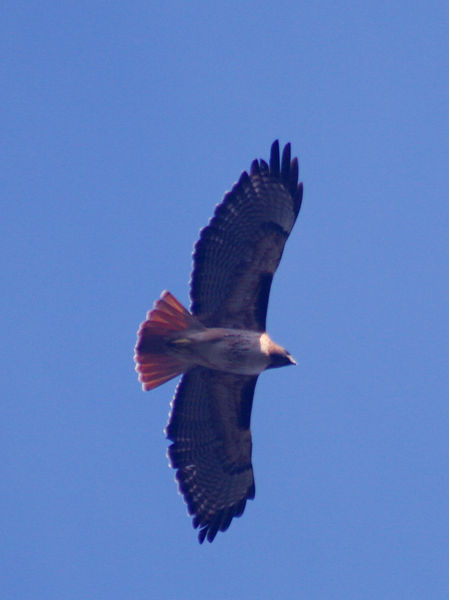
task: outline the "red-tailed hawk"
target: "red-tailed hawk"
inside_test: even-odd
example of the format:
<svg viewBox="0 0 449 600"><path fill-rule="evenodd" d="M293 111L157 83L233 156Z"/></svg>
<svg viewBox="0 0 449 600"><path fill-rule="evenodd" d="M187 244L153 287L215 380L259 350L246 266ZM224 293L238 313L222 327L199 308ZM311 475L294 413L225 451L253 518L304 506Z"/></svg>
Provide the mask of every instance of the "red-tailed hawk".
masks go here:
<svg viewBox="0 0 449 600"><path fill-rule="evenodd" d="M273 342L265 332L267 307L272 279L280 261L286 241L295 223L302 202L302 184L298 182L298 160L291 158L289 143L285 147L280 161L279 144L276 140L272 146L269 166L264 160L253 160L249 174L245 172L219 205L208 226L203 229L194 250L191 283L191 308L189 313L169 292L163 292L140 327L135 352L136 369L144 390L150 390L183 373L176 390L166 431L167 436L172 442L168 454L195 528L199 527L199 540L212 542L218 531L226 531L233 518L243 514L247 499L254 499L255 489L251 456L252 446L250 424L253 396L258 376L263 370L296 363L287 351Z"/></svg>

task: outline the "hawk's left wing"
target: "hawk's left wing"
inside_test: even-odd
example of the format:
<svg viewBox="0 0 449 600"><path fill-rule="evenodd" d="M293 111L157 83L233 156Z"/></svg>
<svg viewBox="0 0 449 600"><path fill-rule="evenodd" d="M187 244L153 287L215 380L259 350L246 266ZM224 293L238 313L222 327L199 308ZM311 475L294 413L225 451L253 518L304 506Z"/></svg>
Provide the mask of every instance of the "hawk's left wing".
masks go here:
<svg viewBox="0 0 449 600"><path fill-rule="evenodd" d="M194 251L194 265L191 281L191 312L208 327L225 327L264 331L270 290L273 277L281 259L286 241L295 223L302 201L302 184L298 182L298 162L295 157L292 161L290 144L286 145L280 158L279 142L275 141L272 145L269 164L262 160L252 162L250 173L243 172L239 180L216 208L215 213L208 226L203 229Z"/></svg>
<svg viewBox="0 0 449 600"><path fill-rule="evenodd" d="M243 513L247 499L254 498L255 490L251 456L252 445L250 427L251 410L257 376L237 375L196 366L184 375L176 390L171 413L166 430L167 437L174 442L169 449L169 457L173 468L177 469L176 477L190 513L193 517L193 527L200 527L199 540L201 544L206 536L210 543L218 531L225 531L229 526L233 517L238 517Z"/></svg>

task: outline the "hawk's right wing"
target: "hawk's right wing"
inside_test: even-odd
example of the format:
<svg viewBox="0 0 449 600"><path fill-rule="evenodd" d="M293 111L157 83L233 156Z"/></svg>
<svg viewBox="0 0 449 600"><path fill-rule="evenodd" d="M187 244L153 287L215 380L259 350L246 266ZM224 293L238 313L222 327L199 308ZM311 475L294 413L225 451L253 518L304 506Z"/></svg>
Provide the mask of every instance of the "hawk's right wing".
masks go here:
<svg viewBox="0 0 449 600"><path fill-rule="evenodd" d="M172 467L177 469L176 478L193 520L194 527L200 527L199 540L201 544L206 536L210 543L218 531L225 531L229 526L233 517L238 517L243 513L247 499L254 498L255 490L251 456L252 445L250 427L251 408L257 376L237 375L196 366L185 374L177 387L166 432L168 438L173 441L168 452Z"/></svg>

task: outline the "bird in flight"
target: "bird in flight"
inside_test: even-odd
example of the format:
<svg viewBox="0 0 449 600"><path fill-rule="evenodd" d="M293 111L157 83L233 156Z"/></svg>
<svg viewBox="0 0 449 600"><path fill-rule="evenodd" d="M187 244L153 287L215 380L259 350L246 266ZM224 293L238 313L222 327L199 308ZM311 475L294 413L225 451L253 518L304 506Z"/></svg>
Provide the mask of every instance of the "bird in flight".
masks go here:
<svg viewBox="0 0 449 600"><path fill-rule="evenodd" d="M213 541L218 531L226 531L233 518L242 516L247 500L255 497L255 486L251 460L252 446L250 423L254 391L259 374L267 369L296 364L289 352L271 340L266 331L266 316L272 279L281 259L286 241L294 225L301 206L303 187L298 181L298 160L291 158L290 144L286 144L280 157L279 141L272 143L269 165L263 160L253 160L249 174L245 171L217 207L209 223L202 231L194 249L190 290L191 304L189 312L170 292L164 291L139 328L134 360L143 390L150 390L183 373L182 378L176 389L166 430L167 438L172 441L168 453L182 495L193 518L193 526L199 529L199 541Z"/></svg>

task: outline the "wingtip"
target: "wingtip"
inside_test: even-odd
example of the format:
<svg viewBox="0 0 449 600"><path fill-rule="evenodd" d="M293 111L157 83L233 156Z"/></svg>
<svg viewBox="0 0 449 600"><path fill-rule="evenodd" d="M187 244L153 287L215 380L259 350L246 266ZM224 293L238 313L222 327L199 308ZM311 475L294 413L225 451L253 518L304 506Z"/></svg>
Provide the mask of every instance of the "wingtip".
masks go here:
<svg viewBox="0 0 449 600"><path fill-rule="evenodd" d="M256 158L252 163L251 165L250 174L252 175L256 175L260 174L260 169L259 162Z"/></svg>
<svg viewBox="0 0 449 600"><path fill-rule="evenodd" d="M279 176L280 172L280 158L279 141L277 138L273 143L271 147L270 158L270 171L273 176Z"/></svg>
<svg viewBox="0 0 449 600"><path fill-rule="evenodd" d="M291 146L288 142L284 147L282 154L281 167L281 178L284 182L286 184L290 187L291 181L290 182L291 162Z"/></svg>

